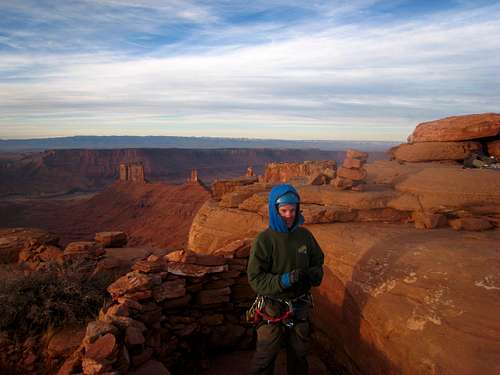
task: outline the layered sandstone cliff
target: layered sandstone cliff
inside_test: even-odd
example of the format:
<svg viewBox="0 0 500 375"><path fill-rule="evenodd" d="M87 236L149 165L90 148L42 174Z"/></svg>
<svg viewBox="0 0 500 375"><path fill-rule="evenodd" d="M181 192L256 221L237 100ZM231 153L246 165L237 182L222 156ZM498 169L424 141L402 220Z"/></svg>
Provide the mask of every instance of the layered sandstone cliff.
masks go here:
<svg viewBox="0 0 500 375"><path fill-rule="evenodd" d="M145 178L150 181L167 181L171 183L183 183L190 174L192 169L196 169L200 178L207 183L217 179L237 177L251 164L257 173L261 173L266 163L273 161L284 161L291 162L305 160L324 160L329 159L338 160L343 157L342 151L323 151L315 149L294 150L254 149L137 149L93 150L70 149L68 150L51 150L40 153L28 154L19 159L8 161L0 160L0 195L39 194L48 194L65 193L69 191L93 191L102 189L117 179L119 175L119 167L121 163L135 163L139 162L143 164ZM384 158L383 153L375 153L380 158Z"/></svg>
<svg viewBox="0 0 500 375"><path fill-rule="evenodd" d="M367 182L364 191L338 190L332 185L297 185L302 201L302 209L308 227L314 234L325 253L325 280L315 292L316 309L314 323L321 333L318 337L337 359L342 358L351 373L366 374L466 374L495 373L500 371L500 322L496 316L500 306L499 248L500 238L500 172L496 170L476 169L463 169L460 164L434 162L410 163L394 160L366 164ZM267 197L270 186L257 183L245 186L204 204L195 218L190 231L189 248L197 253L210 254L222 246L236 239L251 238L267 226Z"/></svg>

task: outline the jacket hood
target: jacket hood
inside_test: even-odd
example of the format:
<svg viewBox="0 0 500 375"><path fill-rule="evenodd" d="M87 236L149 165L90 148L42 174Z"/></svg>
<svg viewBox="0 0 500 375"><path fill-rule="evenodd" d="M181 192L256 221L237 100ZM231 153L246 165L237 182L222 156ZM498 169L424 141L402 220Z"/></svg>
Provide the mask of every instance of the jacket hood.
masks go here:
<svg viewBox="0 0 500 375"><path fill-rule="evenodd" d="M289 192L296 194L300 201L300 197L297 192L295 188L291 185L287 184L281 184L274 187L271 191L269 195L268 203L269 215L269 227L273 230L278 232L287 233L292 231L304 223L304 219L300 211L300 202L297 206L295 221L292 227L289 230L285 221L281 218L279 214L276 206L276 202L279 197Z"/></svg>

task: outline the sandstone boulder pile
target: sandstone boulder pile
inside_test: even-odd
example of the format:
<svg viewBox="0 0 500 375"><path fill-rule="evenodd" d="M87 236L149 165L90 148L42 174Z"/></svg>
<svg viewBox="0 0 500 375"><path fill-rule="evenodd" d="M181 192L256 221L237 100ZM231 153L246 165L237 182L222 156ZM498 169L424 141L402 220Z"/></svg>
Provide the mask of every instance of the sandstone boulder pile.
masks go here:
<svg viewBox="0 0 500 375"><path fill-rule="evenodd" d="M244 321L245 312L255 295L249 286L245 273L249 255L250 241L239 240L229 244L210 255L203 255L183 250L172 252L162 257L152 255L135 263L130 271L109 286L108 290L113 300L112 304L102 309L97 320L88 324L86 334L80 346L62 367L59 374L69 374L81 372L85 374L101 374L113 372L145 373L145 368L157 368L159 374L167 374L168 370L185 372L208 366L207 353L223 349L248 348L253 339L253 331Z"/></svg>
<svg viewBox="0 0 500 375"><path fill-rule="evenodd" d="M445 161L461 161L474 152L483 152L494 156L498 155L498 145L500 134L500 114L488 113L449 117L434 121L419 124L414 131L408 138L408 143L391 149L391 154L396 160L404 162Z"/></svg>
<svg viewBox="0 0 500 375"><path fill-rule="evenodd" d="M17 262L19 258L19 254L24 247L26 242L33 240L38 241L39 245L57 246L59 242L59 238L52 234L44 230L36 228L10 228L6 229L0 229L0 263L13 263Z"/></svg>

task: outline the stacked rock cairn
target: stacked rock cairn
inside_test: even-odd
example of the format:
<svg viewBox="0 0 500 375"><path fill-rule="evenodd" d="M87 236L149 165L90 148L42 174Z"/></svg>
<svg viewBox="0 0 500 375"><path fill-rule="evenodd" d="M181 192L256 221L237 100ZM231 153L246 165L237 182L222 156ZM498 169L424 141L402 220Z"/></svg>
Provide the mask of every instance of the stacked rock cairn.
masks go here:
<svg viewBox="0 0 500 375"><path fill-rule="evenodd" d="M346 190L348 189L356 191L363 191L364 189L367 172L363 166L366 162L368 157L367 153L351 149L346 150L346 156L341 167L337 171L337 177L331 181L331 185L340 190Z"/></svg>
<svg viewBox="0 0 500 375"><path fill-rule="evenodd" d="M130 272L118 279L107 288L113 300L111 304L101 309L98 320L88 323L85 337L79 348L63 365L58 374L87 374L132 373L155 367L155 374L184 373L194 373L209 366L207 354L225 350L248 349L253 345L254 329L245 322L245 312L251 304L255 296L247 281L246 268L250 251L251 241L247 239L235 241L220 249L213 255L202 255L182 250L172 252L162 257L151 255L146 259L137 261Z"/></svg>

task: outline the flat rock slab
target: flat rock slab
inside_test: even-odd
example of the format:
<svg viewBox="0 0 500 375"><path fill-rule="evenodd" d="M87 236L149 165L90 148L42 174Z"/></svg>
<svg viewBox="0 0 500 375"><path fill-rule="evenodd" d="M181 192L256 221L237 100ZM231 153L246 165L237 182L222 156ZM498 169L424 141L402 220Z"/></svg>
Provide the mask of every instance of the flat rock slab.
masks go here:
<svg viewBox="0 0 500 375"><path fill-rule="evenodd" d="M458 141L498 136L500 133L500 114L489 113L479 114L460 116L454 116L434 121L422 123L418 125L408 139L409 142L423 142L436 141L440 142L449 141Z"/></svg>
<svg viewBox="0 0 500 375"><path fill-rule="evenodd" d="M397 160L408 162L439 161L442 160L464 160L467 156L473 152L482 150L482 145L478 142L469 141L467 142L425 142L409 144L403 144L390 150Z"/></svg>
<svg viewBox="0 0 500 375"><path fill-rule="evenodd" d="M490 374L500 373L500 321L497 316L500 309L500 248L500 229L477 233L457 232L451 229L419 230L410 226L387 224L339 223L308 226L325 252L325 279L315 294L316 309L314 323L337 343L337 347L344 347L347 354L359 367L357 371L366 374Z"/></svg>
<svg viewBox="0 0 500 375"><path fill-rule="evenodd" d="M430 209L442 207L453 208L464 208L470 206L492 205L500 205L500 172L495 170L477 169L463 169L459 167L454 168L426 168L415 174L409 176L403 181L396 185L396 190L403 192L410 193L418 197L422 205L423 209Z"/></svg>

